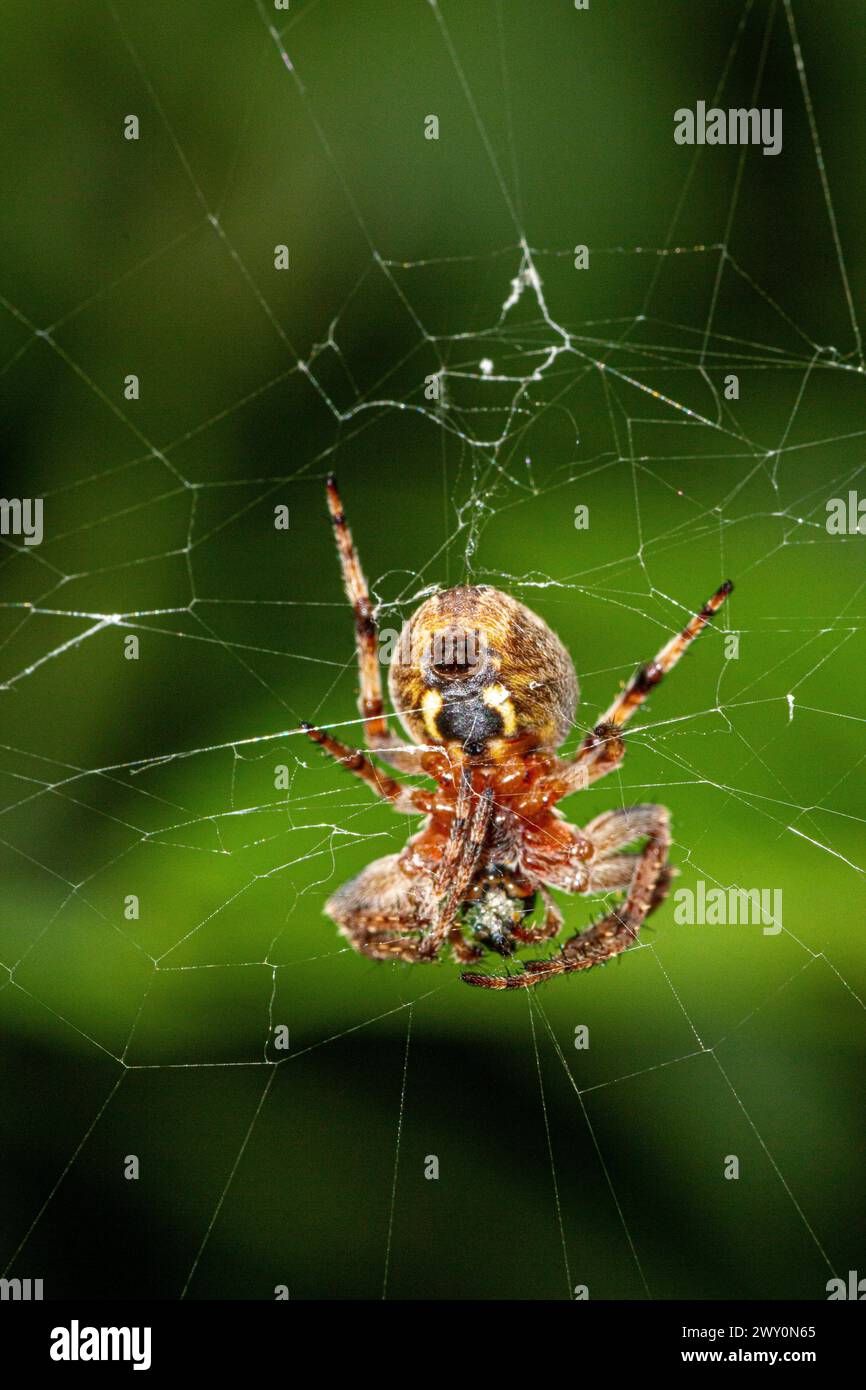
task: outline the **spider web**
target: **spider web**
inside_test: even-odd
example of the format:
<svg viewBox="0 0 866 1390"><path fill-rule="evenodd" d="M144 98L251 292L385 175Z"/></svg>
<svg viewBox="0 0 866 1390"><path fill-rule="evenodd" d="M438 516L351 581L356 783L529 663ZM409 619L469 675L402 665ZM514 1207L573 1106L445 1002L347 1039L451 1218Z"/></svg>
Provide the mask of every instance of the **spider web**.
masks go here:
<svg viewBox="0 0 866 1390"><path fill-rule="evenodd" d="M50 381L79 470L46 477L44 544L4 537L4 1038L15 1060L4 1089L12 1203L3 1224L5 1277L46 1277L48 1295L210 1297L495 1297L784 1297L823 1298L826 1280L861 1265L857 1097L864 1030L862 712L852 674L862 667L863 537L828 535L826 501L862 486L862 348L850 255L856 232L838 152L821 145L828 95L814 22L792 2L716 5L705 87L682 81L669 104L784 105L786 151L675 149L663 100L651 151L672 191L661 227L630 204L601 215L589 173L564 213L543 200L543 181L585 165L600 178L617 122L640 144L634 99L654 69L637 67L575 155L530 120L542 64L562 87L647 40L647 25L680 26L688 6L540 7L531 19L502 4L405 6L396 44L373 6L347 17L321 0L278 13L263 0L209 17L207 34L239 43L238 74L217 70L217 91L248 85L228 167L201 167L211 145L177 85L182 43L158 42L132 7L111 1L98 59L130 85L175 209L135 232L132 251L82 296L5 297L9 396ZM405 840L410 828L312 750L297 726L309 718L359 742L351 615L342 596L321 492L334 466L384 628L395 630L430 587L471 579L503 587L543 614L574 653L583 693L571 750L617 688L729 574L738 587L718 622L636 719L624 768L565 806L577 824L608 807L653 799L672 808L677 887L779 890L785 911L764 925L678 925L668 902L620 963L525 993L492 997L462 986L458 969L375 965L349 951L320 910L329 890ZM357 85L391 94L396 173L437 202L460 167L478 199L452 218L425 218L384 179L372 195ZM183 302L190 324L141 343L143 401L125 401L115 383L137 365L104 361L99 333L161 312L161 294ZM328 239L342 248L307 303L268 264L275 243L292 242L290 278L312 273ZM274 203L247 205L254 151L273 156ZM768 205L779 219L777 263L760 248ZM601 907L563 899L568 935ZM290 190L280 172L288 142L304 149ZM200 17L181 16L175 39L203 38ZM440 140L422 142L426 112L441 111ZM183 347L204 333L211 346L187 365ZM586 244L590 271L575 269L575 244ZM273 527L277 505L289 506L289 531Z"/></svg>

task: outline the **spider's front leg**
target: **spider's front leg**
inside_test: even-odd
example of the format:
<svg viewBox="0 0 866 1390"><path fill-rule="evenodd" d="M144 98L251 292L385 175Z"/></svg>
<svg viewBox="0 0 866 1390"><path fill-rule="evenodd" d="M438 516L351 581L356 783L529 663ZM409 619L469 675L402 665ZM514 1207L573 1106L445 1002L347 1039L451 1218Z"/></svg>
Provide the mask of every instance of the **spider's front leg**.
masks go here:
<svg viewBox="0 0 866 1390"><path fill-rule="evenodd" d="M645 805L604 813L581 832L576 832L575 846L588 843L594 852L582 867L566 861L561 851L550 856L548 881L577 892L588 893L627 890L625 901L595 924L566 941L558 955L542 960L522 962L523 973L509 976L463 974L463 980L470 985L499 990L531 987L556 975L587 969L602 963L634 945L643 922L665 899L671 876L667 861L671 842L668 811L663 806ZM649 838L639 853L621 853L622 848L643 834Z"/></svg>
<svg viewBox="0 0 866 1390"><path fill-rule="evenodd" d="M459 947L456 919L482 854L493 809L492 790L476 795L466 774L460 783L451 830L446 840L430 827L413 840L403 855L389 855L370 864L362 873L338 890L324 907L356 950L376 959L399 959L411 962L434 961L445 941L450 941L456 957L464 962L478 957L471 946Z"/></svg>

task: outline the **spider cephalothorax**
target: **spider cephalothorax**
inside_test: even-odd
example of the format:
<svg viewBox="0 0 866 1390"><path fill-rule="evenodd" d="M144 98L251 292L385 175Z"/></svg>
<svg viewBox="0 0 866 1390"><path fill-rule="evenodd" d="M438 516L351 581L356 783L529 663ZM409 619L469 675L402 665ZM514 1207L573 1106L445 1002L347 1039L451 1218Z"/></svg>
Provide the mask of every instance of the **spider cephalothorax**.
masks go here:
<svg viewBox="0 0 866 1390"><path fill-rule="evenodd" d="M433 960L447 942L459 962L478 961L487 950L510 957L522 945L555 937L564 923L549 889L582 894L623 893L621 904L589 928L567 940L556 956L520 963L520 974L463 974L466 983L496 989L524 988L557 974L586 969L621 952L634 942L644 920L664 899L668 885L669 816L664 806L640 805L603 812L582 830L565 822L555 803L621 765L625 751L620 729L719 609L733 586L726 581L689 623L640 669L568 759L556 753L573 723L578 695L577 679L567 650L542 619L516 600L490 586L462 586L432 595L406 622L391 666L389 684L393 704L412 743L402 743L390 729L383 709L376 618L333 478L328 479L328 498L347 592L354 609L361 685L359 703L369 748L396 770L432 778L435 790L402 783L381 771L368 757L307 724L307 734L400 811L426 818L402 852L376 860L330 898L325 909L356 950L375 959L419 962ZM545 911L539 921L533 912L540 899Z"/></svg>

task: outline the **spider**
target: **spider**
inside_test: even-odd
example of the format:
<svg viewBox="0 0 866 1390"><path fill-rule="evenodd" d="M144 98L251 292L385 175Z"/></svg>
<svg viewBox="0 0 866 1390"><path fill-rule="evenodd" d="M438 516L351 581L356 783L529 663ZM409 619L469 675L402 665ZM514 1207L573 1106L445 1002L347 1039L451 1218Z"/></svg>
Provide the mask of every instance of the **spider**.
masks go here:
<svg viewBox="0 0 866 1390"><path fill-rule="evenodd" d="M728 580L650 662L640 667L569 759L556 754L574 722L579 693L574 666L563 644L542 619L507 594L487 585L461 585L430 596L406 622L389 668L391 702L412 743L407 745L391 730L383 704L377 620L333 476L328 477L327 496L347 595L354 609L360 683L359 708L369 749L396 771L433 778L435 790L398 782L363 753L306 722L301 727L310 738L399 812L427 818L400 853L377 859L332 895L324 909L356 951L378 960L433 961L447 947L456 961L469 965L491 951L507 959L523 946L555 938L564 924L550 888L573 894L625 894L614 910L567 940L552 957L518 962L518 973L462 973L466 984L495 990L524 988L605 962L634 943L643 922L665 899L671 877L669 812L651 803L604 811L581 830L565 821L556 803L619 768L626 752L621 729L722 606L733 586Z"/></svg>

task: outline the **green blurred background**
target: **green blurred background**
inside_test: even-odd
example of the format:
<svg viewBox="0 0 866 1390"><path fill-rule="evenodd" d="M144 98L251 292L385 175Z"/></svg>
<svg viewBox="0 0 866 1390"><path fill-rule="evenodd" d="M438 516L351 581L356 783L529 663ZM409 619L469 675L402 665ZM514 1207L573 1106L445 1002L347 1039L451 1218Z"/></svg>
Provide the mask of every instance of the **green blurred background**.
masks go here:
<svg viewBox="0 0 866 1390"><path fill-rule="evenodd" d="M614 0L578 13L568 0L313 3L47 3L4 6L2 377L7 496L45 497L43 545L3 544L2 1091L1 1268L45 1281L46 1296L202 1298L380 1298L417 1298L566 1298L581 1283L593 1298L822 1298L830 1274L866 1273L863 1237L864 840L862 819L864 538L827 536L825 500L863 484L862 371L783 6L687 0ZM408 828L293 732L305 717L358 737L352 633L323 506L323 477L334 466L385 627L398 627L424 587L472 577L505 587L541 612L574 652L585 702L569 747L628 675L727 574L738 584L723 624L741 636L736 660L713 630L637 721L624 770L566 807L582 823L606 806L655 798L672 808L679 883L782 889L785 928L678 926L665 906L639 949L609 968L506 997L465 989L456 967L380 966L348 952L320 910L329 890L405 840ZM857 84L866 53L866 7L847 0L793 4L852 300L862 305L864 128ZM721 105L783 107L783 153L676 147L672 111L712 97L724 78ZM532 248L551 323L529 285L503 318L524 235ZM445 400L425 401L424 378L444 367ZM570 901L566 924L577 930L592 909ZM275 1026L289 1027L291 1054L274 1051ZM590 270L572 268L576 244L590 246ZM740 400L721 397L727 373L739 375ZM122 138L126 115L139 115L139 141ZM290 270L274 269L275 245L290 247ZM140 376L140 400L123 398L128 373ZM439 115L439 141L423 139L427 115ZM125 1156L140 1158L139 1181L124 1179ZM276 505L290 508L289 530L274 529Z"/></svg>

